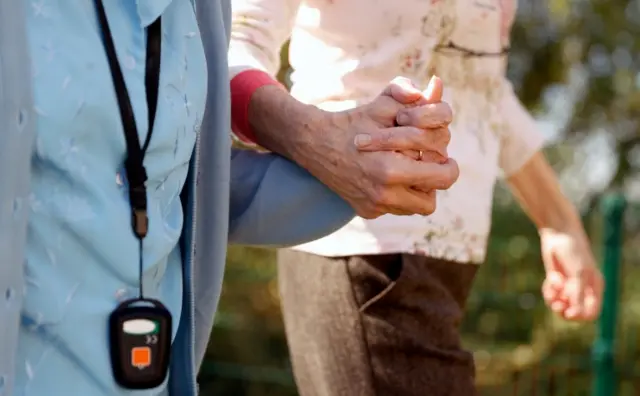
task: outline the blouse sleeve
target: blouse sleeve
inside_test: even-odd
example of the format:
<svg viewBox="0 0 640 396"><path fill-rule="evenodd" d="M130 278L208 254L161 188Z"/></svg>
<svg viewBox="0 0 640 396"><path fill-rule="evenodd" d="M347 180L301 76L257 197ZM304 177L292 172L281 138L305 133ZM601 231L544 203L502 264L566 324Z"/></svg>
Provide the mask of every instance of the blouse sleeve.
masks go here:
<svg viewBox="0 0 640 396"><path fill-rule="evenodd" d="M291 34L296 15L300 6L301 0L233 0L232 19L232 28L229 55L229 61L231 78L248 69L257 69L275 76L280 66L280 52L281 48Z"/></svg>
<svg viewBox="0 0 640 396"><path fill-rule="evenodd" d="M508 177L517 171L538 151L544 146L544 137L542 136L534 119L517 97L510 82L505 77L504 80L505 87L500 110L503 115L504 128L504 132L501 137L501 143L499 160L499 164L505 176Z"/></svg>
<svg viewBox="0 0 640 396"><path fill-rule="evenodd" d="M252 94L259 88L266 85L280 85L274 77L280 66L280 55L281 47L290 36L293 25L301 0L233 0L232 9L231 35L228 56L231 91L232 130L231 135L235 146L260 150L256 143L255 135L249 123L249 106Z"/></svg>
<svg viewBox="0 0 640 396"><path fill-rule="evenodd" d="M310 174L292 162L273 154L265 154L244 150L232 150L231 167L231 186L229 234L229 243L234 244L255 245L275 247L291 246L315 240L332 233L353 219L355 213L349 204Z"/></svg>

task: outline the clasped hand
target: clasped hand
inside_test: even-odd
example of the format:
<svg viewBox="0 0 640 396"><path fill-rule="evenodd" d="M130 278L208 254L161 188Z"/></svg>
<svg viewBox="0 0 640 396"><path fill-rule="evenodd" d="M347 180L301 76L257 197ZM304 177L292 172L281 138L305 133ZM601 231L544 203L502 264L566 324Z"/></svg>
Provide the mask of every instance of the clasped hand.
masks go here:
<svg viewBox="0 0 640 396"><path fill-rule="evenodd" d="M379 96L370 103L351 110L335 113L326 113L322 118L321 133L315 134L318 138L312 145L317 154L317 161L309 160L305 167L313 174L351 204L359 216L370 219L386 214L403 215L431 215L436 209L436 190L446 190L454 184L460 174L456 161L448 157L447 148L451 137L448 127L452 120L452 111L448 104L442 101L443 86L439 78L433 78L424 92L412 85L408 79L395 78Z"/></svg>

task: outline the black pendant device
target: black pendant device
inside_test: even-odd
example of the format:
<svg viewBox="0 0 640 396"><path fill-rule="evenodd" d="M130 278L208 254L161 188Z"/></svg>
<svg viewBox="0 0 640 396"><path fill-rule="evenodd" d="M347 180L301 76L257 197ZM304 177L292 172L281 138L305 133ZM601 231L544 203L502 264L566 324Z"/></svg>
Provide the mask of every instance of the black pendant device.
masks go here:
<svg viewBox="0 0 640 396"><path fill-rule="evenodd" d="M148 389L160 386L166 378L169 365L172 328L172 318L168 311L159 301L148 299L144 300L129 300L124 302L116 308L110 316L109 325L111 356L114 377L121 386L131 389Z"/></svg>
<svg viewBox="0 0 640 396"><path fill-rule="evenodd" d="M159 386L166 380L169 367L171 350L172 320L171 314L161 302L155 299L145 298L143 290L143 241L148 231L147 196L146 186L147 176L143 161L152 135L157 106L160 71L161 39L161 21L160 17L147 28L147 42L145 82L149 119L149 129L143 146L141 147L132 106L118 58L102 0L95 0L96 9L115 90L127 148L126 159L124 165L128 183L132 230L139 242L139 297L122 302L111 314L109 320L109 338L112 369L115 381L122 387L130 389L151 389Z"/></svg>

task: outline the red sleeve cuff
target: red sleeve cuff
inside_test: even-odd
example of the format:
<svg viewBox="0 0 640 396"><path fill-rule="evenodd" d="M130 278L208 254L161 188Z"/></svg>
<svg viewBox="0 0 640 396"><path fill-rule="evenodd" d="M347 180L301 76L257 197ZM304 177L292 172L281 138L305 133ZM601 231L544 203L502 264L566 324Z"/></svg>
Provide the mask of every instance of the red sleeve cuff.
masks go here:
<svg viewBox="0 0 640 396"><path fill-rule="evenodd" d="M274 79L267 73L256 69L250 69L241 72L234 77L230 82L231 98L231 121L233 133L242 141L246 143L256 144L256 139L255 134L250 125L248 116L250 101L253 94L258 88L269 85L283 86L278 81Z"/></svg>

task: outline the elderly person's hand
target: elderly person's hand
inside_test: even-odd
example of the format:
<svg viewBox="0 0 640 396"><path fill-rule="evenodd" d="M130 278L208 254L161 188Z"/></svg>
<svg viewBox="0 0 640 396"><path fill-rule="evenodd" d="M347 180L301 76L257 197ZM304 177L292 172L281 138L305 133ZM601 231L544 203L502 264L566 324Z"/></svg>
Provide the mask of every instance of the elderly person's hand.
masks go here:
<svg viewBox="0 0 640 396"><path fill-rule="evenodd" d="M433 150L427 151L405 150L400 152L417 160L430 162L445 163L447 159L447 147L450 141L450 134L448 128L448 124L442 125L440 113L446 113L451 111L447 103L442 103L443 85L440 78L433 76L424 94L415 87L410 80L402 77L396 78L388 88L391 97L401 104L407 105L396 114L396 125L413 126L425 130L429 135L421 134L413 137L418 140L425 138L433 138L434 145ZM411 136L401 135L393 135L386 139L381 139L373 149L370 144L358 147L362 151L397 150L402 147L410 147L415 146Z"/></svg>
<svg viewBox="0 0 640 396"><path fill-rule="evenodd" d="M447 148L450 138L448 126L452 118L451 108L438 100L442 90L441 81L436 78L431 83L432 98L428 98L405 79L396 79L371 103L351 110L335 113L329 113L317 110L309 115L305 127L313 130L300 135L312 140L295 146L306 148L293 154L294 160L350 203L362 218L375 218L384 214L409 215L413 214L430 215L436 210L436 190L449 188L458 178L459 171L456 161L447 157ZM397 151L420 153L437 153L444 161L418 161L410 155L402 154Z"/></svg>

